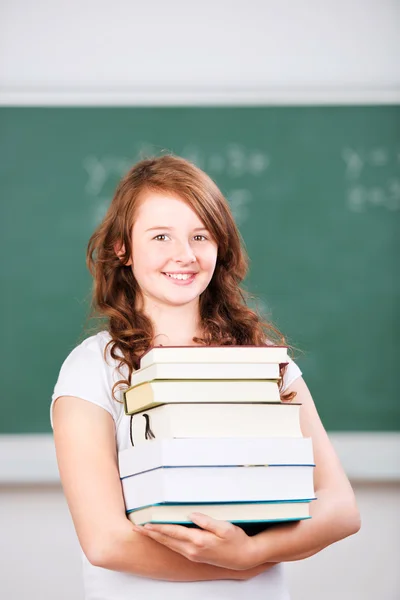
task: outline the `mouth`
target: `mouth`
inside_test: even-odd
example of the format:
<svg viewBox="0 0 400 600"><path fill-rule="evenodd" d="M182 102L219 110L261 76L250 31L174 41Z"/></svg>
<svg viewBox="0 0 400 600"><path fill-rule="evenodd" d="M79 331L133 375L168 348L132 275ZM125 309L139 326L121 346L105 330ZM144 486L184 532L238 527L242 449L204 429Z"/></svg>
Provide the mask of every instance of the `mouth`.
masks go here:
<svg viewBox="0 0 400 600"><path fill-rule="evenodd" d="M163 272L162 274L170 281L175 284L180 285L187 285L193 282L197 274L197 273L192 272L188 273L171 273Z"/></svg>

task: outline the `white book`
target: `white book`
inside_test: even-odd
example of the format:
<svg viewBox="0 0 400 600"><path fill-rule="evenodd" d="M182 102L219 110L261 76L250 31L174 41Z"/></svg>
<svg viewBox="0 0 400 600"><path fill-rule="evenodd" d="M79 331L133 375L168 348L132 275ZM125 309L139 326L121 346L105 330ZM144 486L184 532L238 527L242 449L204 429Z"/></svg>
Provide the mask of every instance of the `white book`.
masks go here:
<svg viewBox="0 0 400 600"><path fill-rule="evenodd" d="M124 393L125 409L126 414L131 414L142 411L153 406L171 403L207 403L211 402L222 403L235 403L280 402L280 396L278 383L273 381L247 380L202 380L194 381L156 380L128 388Z"/></svg>
<svg viewBox="0 0 400 600"><path fill-rule="evenodd" d="M194 512L199 512L215 519L227 521L238 524L268 522L294 521L310 518L310 501L304 501L280 503L281 502L230 503L200 504L164 504L154 505L133 511L126 514L131 522L138 525L146 523L164 523L187 524L193 523L188 516Z"/></svg>
<svg viewBox="0 0 400 600"><path fill-rule="evenodd" d="M128 511L160 503L176 503L253 502L258 501L262 502L298 500L310 500L314 498L313 475L314 467L310 466L239 466L235 467L163 467L121 479L126 509Z"/></svg>
<svg viewBox="0 0 400 600"><path fill-rule="evenodd" d="M279 403L265 403L253 404L239 403L222 404L218 403L166 404L153 407L133 415L131 425L131 433L134 444L148 439L183 438L244 438L252 437L256 438L285 437L302 437L300 425L300 404L292 402L283 402Z"/></svg>
<svg viewBox="0 0 400 600"><path fill-rule="evenodd" d="M224 363L284 363L288 362L288 358L287 347L281 346L262 346L260 347L252 346L164 346L152 348L143 355L140 360L140 367L143 368L155 363Z"/></svg>
<svg viewBox="0 0 400 600"><path fill-rule="evenodd" d="M146 382L157 380L245 380L249 379L262 380L280 380L280 375L279 364L275 363L268 364L258 363L168 363L156 363L140 369L134 372L131 377L131 387Z"/></svg>
<svg viewBox="0 0 400 600"><path fill-rule="evenodd" d="M283 465L314 465L312 442L311 438L226 438L222 439L212 438L210 439L173 439L145 441L120 452L118 456L120 476L122 478L146 471L166 467L199 466L249 466L266 465L270 466Z"/></svg>

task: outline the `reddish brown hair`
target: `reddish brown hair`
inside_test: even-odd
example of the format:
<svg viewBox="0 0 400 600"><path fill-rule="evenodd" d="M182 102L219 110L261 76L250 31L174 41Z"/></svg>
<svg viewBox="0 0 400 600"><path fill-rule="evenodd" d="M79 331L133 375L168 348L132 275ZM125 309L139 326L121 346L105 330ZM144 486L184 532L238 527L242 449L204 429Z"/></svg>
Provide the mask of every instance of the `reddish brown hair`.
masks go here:
<svg viewBox="0 0 400 600"><path fill-rule="evenodd" d="M87 265L94 279L92 301L92 316L102 317L111 336L109 344L111 356L119 361L119 367L127 365L129 375L115 384L113 393L117 385L128 385L133 370L138 368L140 356L154 344L154 329L151 321L144 312L134 309L140 290L128 262L131 255L131 234L136 212L144 193L150 191L160 191L178 196L192 208L218 243L218 253L216 267L209 285L200 298L200 314L203 337L192 339L195 343L207 345L249 345L264 346L267 338L271 344L287 345L285 338L271 323L263 322L257 313L246 305L250 295L240 286L249 269L247 255L228 203L217 186L208 175L187 160L171 155L164 155L160 157L143 160L132 167L119 183L106 215L89 240L87 251ZM115 255L117 247L126 249L122 258ZM293 394L284 396L286 400L293 398Z"/></svg>

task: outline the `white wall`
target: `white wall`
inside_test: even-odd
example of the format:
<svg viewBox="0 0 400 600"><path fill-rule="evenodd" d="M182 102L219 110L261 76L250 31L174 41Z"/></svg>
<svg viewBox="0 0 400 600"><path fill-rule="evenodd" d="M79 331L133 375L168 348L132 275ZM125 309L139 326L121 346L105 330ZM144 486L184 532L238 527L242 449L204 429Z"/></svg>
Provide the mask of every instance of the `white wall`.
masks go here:
<svg viewBox="0 0 400 600"><path fill-rule="evenodd" d="M2 0L0 7L0 89L3 93L32 92L93 92L184 93L195 92L198 96L210 91L263 93L282 90L295 101L302 91L315 96L324 93L334 94L338 90L357 93L359 99L372 92L400 91L400 37L399 33L400 5L398 0L204 0L198 2L183 0L141 2L134 0L33 0Z"/></svg>
<svg viewBox="0 0 400 600"><path fill-rule="evenodd" d="M203 0L196 3L183 0L140 2L132 0L68 0L3 0L0 4L0 104L95 102L99 103L242 102L379 102L400 100L400 0L279 0ZM61 489L56 485L0 487L0 530L1 534L0 593L8 600L78 600L82 598L78 547ZM293 599L394 600L400 596L400 584L396 569L400 560L400 483L355 483L355 489L364 523L360 533L305 561L287 565ZM0 462L11 460L3 452Z"/></svg>

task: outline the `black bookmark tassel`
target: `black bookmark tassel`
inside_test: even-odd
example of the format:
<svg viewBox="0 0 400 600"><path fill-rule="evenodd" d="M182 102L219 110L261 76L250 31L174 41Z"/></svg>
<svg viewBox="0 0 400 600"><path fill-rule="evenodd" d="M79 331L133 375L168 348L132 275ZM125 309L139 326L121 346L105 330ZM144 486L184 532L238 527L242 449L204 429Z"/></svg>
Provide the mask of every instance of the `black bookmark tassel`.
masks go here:
<svg viewBox="0 0 400 600"><path fill-rule="evenodd" d="M150 418L148 414L144 413L142 416L144 417L146 422L145 429L145 439L148 440L155 439L155 436L151 428L150 423ZM133 435L133 419L134 415L130 415L130 441L132 446L134 446Z"/></svg>
<svg viewBox="0 0 400 600"><path fill-rule="evenodd" d="M135 415L131 415L130 418L130 437L131 445L134 446L133 435L133 426L132 428L133 420L133 416Z"/></svg>
<svg viewBox="0 0 400 600"><path fill-rule="evenodd" d="M155 436L151 429L150 424L150 418L148 414L144 413L143 416L144 417L146 421L145 438L146 440L155 439Z"/></svg>

